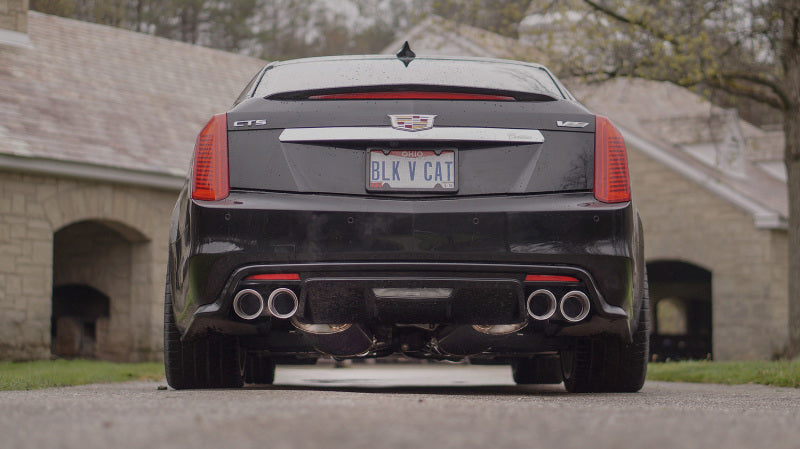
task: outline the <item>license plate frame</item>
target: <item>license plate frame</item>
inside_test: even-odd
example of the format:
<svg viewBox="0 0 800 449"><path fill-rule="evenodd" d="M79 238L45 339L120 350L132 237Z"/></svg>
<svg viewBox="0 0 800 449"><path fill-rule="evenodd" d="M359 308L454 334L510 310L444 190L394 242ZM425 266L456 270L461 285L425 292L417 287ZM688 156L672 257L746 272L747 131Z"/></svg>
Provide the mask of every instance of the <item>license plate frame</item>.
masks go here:
<svg viewBox="0 0 800 449"><path fill-rule="evenodd" d="M392 149L371 147L366 150L366 174L365 178L366 190L370 192L395 192L450 193L458 191L458 150L454 148L414 149Z"/></svg>

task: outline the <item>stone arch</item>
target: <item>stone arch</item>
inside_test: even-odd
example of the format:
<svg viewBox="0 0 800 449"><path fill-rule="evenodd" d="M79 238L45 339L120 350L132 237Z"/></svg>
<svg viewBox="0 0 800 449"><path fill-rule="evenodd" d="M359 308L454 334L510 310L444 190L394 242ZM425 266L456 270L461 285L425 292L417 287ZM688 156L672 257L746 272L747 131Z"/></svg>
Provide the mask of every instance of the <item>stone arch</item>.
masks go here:
<svg viewBox="0 0 800 449"><path fill-rule="evenodd" d="M110 316L107 321L108 339L104 342L98 342L96 358L123 361L151 360L157 356L160 339L157 332L160 327L157 300L163 288L163 250L156 245L164 241L165 204L160 193L143 191L132 187L87 183L80 181L60 180L52 195L43 201L43 210L52 230L52 289L71 284L82 285L96 289L109 297ZM104 331L106 323L100 323L99 332Z"/></svg>
<svg viewBox="0 0 800 449"><path fill-rule="evenodd" d="M712 271L696 264L679 260L660 260L647 263L650 291L652 316L651 351L653 358L658 360L673 359L704 359L710 357L712 350L713 331L712 326Z"/></svg>
<svg viewBox="0 0 800 449"><path fill-rule="evenodd" d="M78 355L111 360L128 360L138 358L134 355L141 349L136 344L141 340L142 324L149 322L149 317L142 307L142 301L147 299L138 294L137 285L139 279L147 277L150 270L147 254L150 244L140 233L125 224L106 220L83 220L63 227L56 231L53 238L53 306L55 311L57 294L69 286L82 286L85 291L94 290L108 296L108 318L94 323L96 344L91 354L87 354L85 349ZM75 319L71 327L76 327ZM59 346L57 341L52 348Z"/></svg>
<svg viewBox="0 0 800 449"><path fill-rule="evenodd" d="M102 221L119 232L131 241L141 241L152 240L150 234L152 212L148 204L133 192L123 189L100 185L90 186L75 185L71 188L64 188L43 203L43 208L53 230L57 230L77 222L88 220Z"/></svg>

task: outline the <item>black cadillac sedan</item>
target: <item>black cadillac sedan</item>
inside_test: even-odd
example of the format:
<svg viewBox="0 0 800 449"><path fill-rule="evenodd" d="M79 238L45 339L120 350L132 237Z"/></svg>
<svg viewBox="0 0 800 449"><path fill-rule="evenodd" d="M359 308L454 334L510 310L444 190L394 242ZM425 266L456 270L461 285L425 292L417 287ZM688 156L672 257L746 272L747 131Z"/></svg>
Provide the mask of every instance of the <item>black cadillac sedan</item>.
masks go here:
<svg viewBox="0 0 800 449"><path fill-rule="evenodd" d="M269 64L248 84L230 111L213 116L197 137L191 175L173 211L165 299L165 364L168 383L176 389L230 387L274 381L275 365L315 363L319 357L370 358L401 354L415 358L509 364L517 384L563 383L568 391L638 391L643 385L648 355L649 312L641 224L631 197L625 145L621 134L608 119L588 112L544 66L507 60L415 56L407 47L396 56L355 56L300 59Z"/></svg>

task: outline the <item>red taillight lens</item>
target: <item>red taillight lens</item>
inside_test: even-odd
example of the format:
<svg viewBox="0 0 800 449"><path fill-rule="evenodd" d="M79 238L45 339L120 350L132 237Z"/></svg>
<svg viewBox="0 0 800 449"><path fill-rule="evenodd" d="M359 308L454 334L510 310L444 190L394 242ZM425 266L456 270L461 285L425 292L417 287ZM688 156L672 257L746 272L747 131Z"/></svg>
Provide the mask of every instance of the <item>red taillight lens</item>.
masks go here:
<svg viewBox="0 0 800 449"><path fill-rule="evenodd" d="M569 276L553 275L527 275L525 279L526 282L578 282L577 278Z"/></svg>
<svg viewBox="0 0 800 449"><path fill-rule="evenodd" d="M309 99L314 100L339 100L362 99L430 99L453 100L475 100L498 101L515 101L514 97L509 96L485 94L450 92L403 91L386 91L384 92L355 92L332 94L327 94L310 96Z"/></svg>
<svg viewBox="0 0 800 449"><path fill-rule="evenodd" d="M626 150L624 140L620 132L606 117L596 116L595 153L594 194L597 200L606 203L616 203L631 201L631 193Z"/></svg>
<svg viewBox="0 0 800 449"><path fill-rule="evenodd" d="M198 136L195 148L192 179L192 199L199 200L215 201L226 198L229 193L229 182L226 114L216 114L206 125Z"/></svg>
<svg viewBox="0 0 800 449"><path fill-rule="evenodd" d="M293 273L277 273L275 274L263 274L251 275L245 278L246 281L257 280L285 280L283 281L300 280L299 274Z"/></svg>

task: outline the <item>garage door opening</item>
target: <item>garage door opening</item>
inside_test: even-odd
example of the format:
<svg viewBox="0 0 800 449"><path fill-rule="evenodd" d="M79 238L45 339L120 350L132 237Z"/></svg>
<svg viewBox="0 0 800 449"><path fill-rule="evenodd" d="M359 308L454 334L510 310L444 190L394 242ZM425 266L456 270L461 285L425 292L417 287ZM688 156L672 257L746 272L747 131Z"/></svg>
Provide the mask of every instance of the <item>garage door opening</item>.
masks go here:
<svg viewBox="0 0 800 449"><path fill-rule="evenodd" d="M51 350L54 356L69 358L88 358L121 361L134 360L138 333L150 330L141 325L147 317L142 310L138 310L134 298L141 296L140 285L147 283L149 257L146 241L141 233L121 223L103 220L88 220L71 224L60 229L54 235L53 258L53 287L51 329Z"/></svg>
<svg viewBox="0 0 800 449"><path fill-rule="evenodd" d="M97 342L107 340L110 309L108 297L94 288L84 285L65 285L54 289L52 305L51 326L51 350L54 355L66 358L97 358Z"/></svg>
<svg viewBox="0 0 800 449"><path fill-rule="evenodd" d="M694 264L678 261L660 261L647 264L652 310L651 354L653 360L661 361L668 360L710 359L712 354L712 272Z"/></svg>

